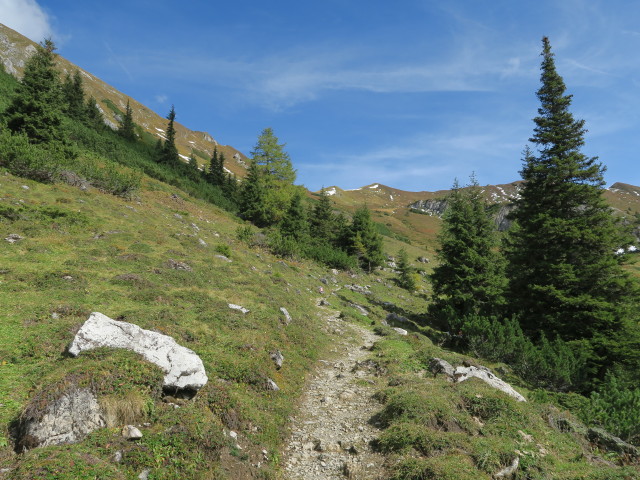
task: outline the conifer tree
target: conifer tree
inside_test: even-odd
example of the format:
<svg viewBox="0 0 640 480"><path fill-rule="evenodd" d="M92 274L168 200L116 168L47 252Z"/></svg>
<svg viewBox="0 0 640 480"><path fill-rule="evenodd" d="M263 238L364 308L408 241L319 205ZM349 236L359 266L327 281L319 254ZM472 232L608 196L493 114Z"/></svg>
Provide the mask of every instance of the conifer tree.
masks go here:
<svg viewBox="0 0 640 480"><path fill-rule="evenodd" d="M398 283L402 288L412 291L416 289L415 274L415 270L412 266L409 260L408 254L405 248L401 248L398 254L398 258L397 267L399 272Z"/></svg>
<svg viewBox="0 0 640 480"><path fill-rule="evenodd" d="M524 330L533 335L542 330L551 338L558 334L565 339L588 339L603 363L616 361L608 344L615 335L628 335L631 315L637 313L638 290L621 268L620 261L614 254L622 239L603 196L604 166L594 157L588 157L580 151L584 143L584 120L575 120L569 109L573 96L565 94L565 83L557 71L548 38L544 37L541 70L541 86L537 93L540 102L533 135L529 140L537 151L525 150L521 173L524 183L513 217L515 224L506 243L508 266L510 310L519 315Z"/></svg>
<svg viewBox="0 0 640 480"><path fill-rule="evenodd" d="M226 181L226 177L224 169L224 157L221 151L219 153L216 145L210 161L209 172L209 180L211 184L220 186L221 187L225 185Z"/></svg>
<svg viewBox="0 0 640 480"><path fill-rule="evenodd" d="M310 216L310 227L313 238L326 241L333 243L336 238L338 233L336 230L336 216L333 211L333 207L330 199L324 187L320 190L320 197L318 201L314 206Z"/></svg>
<svg viewBox="0 0 640 480"><path fill-rule="evenodd" d="M69 117L79 120L84 121L86 117L85 101L82 77L79 70L77 68L72 76L67 72L62 88L64 99L66 106L65 111Z"/></svg>
<svg viewBox="0 0 640 480"><path fill-rule="evenodd" d="M4 114L9 130L15 133L25 133L32 143L47 143L59 141L63 138L61 125L63 109L62 93L57 71L55 69L56 47L52 40L46 39L36 47L36 51L26 63L23 77L16 90L15 95L12 99Z"/></svg>
<svg viewBox="0 0 640 480"><path fill-rule="evenodd" d="M489 315L498 313L504 301L503 297L505 282L502 256L496 251L497 241L495 225L487 210L478 185L473 175L470 186L463 191L456 180L447 201L447 208L445 212L439 237L440 245L437 254L440 263L435 268L430 277L433 288L433 301L429 307L429 313L442 320L446 321L468 315Z"/></svg>
<svg viewBox="0 0 640 480"><path fill-rule="evenodd" d="M94 97L90 97L87 101L85 105L85 113L84 117L86 125L96 130L104 129L105 125L104 120L102 114L99 109L96 101Z"/></svg>
<svg viewBox="0 0 640 480"><path fill-rule="evenodd" d="M382 239L371 219L369 210L365 204L354 213L350 228L349 245L349 253L357 256L362 268L371 271L375 268L382 265L384 260Z"/></svg>
<svg viewBox="0 0 640 480"><path fill-rule="evenodd" d="M176 115L173 104L167 118L169 121L166 131L164 143L160 154L158 157L158 163L163 163L171 165L177 165L180 161L177 148L175 142L176 131L175 130L174 123Z"/></svg>
<svg viewBox="0 0 640 480"><path fill-rule="evenodd" d="M296 242L301 243L307 240L309 233L309 226L306 215L306 211L303 204L303 196L301 190L297 188L291 199L290 205L285 214L280 224L280 230L283 236L293 238Z"/></svg>
<svg viewBox="0 0 640 480"><path fill-rule="evenodd" d="M296 189L293 184L296 174L292 166L289 156L284 150L284 145L279 143L271 128L265 128L261 134L252 152L252 158L247 177L243 183L240 205L240 212L243 217L262 227L274 225L279 223L290 204L291 199Z"/></svg>
<svg viewBox="0 0 640 480"><path fill-rule="evenodd" d="M119 135L126 139L133 142L136 138L135 129L135 124L133 120L133 114L129 99L128 98L124 115L121 120L118 130Z"/></svg>

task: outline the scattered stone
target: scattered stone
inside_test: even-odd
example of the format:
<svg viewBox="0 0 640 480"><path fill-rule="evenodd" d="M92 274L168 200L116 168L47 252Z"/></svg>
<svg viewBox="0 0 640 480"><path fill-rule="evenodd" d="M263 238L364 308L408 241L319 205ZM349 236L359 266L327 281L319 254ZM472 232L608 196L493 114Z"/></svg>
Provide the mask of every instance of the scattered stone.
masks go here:
<svg viewBox="0 0 640 480"><path fill-rule="evenodd" d="M121 450L119 450L115 452L112 458L115 463L117 463L121 462L123 458L123 454Z"/></svg>
<svg viewBox="0 0 640 480"><path fill-rule="evenodd" d="M279 391L280 389L276 383L271 379L267 378L266 383L266 389L268 390L275 391Z"/></svg>
<svg viewBox="0 0 640 480"><path fill-rule="evenodd" d="M505 393L519 401L526 402L526 399L506 382L498 378L485 367L476 367L472 366L468 367L461 366L456 368L454 375L455 382L459 383L474 377L481 379L491 386Z"/></svg>
<svg viewBox="0 0 640 480"><path fill-rule="evenodd" d="M229 436L235 440L236 439L237 439L238 434L236 434L238 433L237 432L233 431L233 430L229 432Z"/></svg>
<svg viewBox="0 0 640 480"><path fill-rule="evenodd" d="M201 238L199 238L198 241L201 246L206 247L209 245Z"/></svg>
<svg viewBox="0 0 640 480"><path fill-rule="evenodd" d="M289 325L292 321L292 318L288 311L285 307L280 307L280 310L284 316L285 317L284 322L285 325Z"/></svg>
<svg viewBox="0 0 640 480"><path fill-rule="evenodd" d="M239 305L233 304L228 304L229 308L235 310L237 310L243 313L244 314L249 313L250 310L246 308Z"/></svg>
<svg viewBox="0 0 640 480"><path fill-rule="evenodd" d="M393 327L393 330L397 332L399 334L403 336L407 336L408 335L408 331L404 329L397 327Z"/></svg>
<svg viewBox="0 0 640 480"><path fill-rule="evenodd" d="M61 278L67 281L72 281L73 279L73 277L69 275L66 275Z"/></svg>
<svg viewBox="0 0 640 480"><path fill-rule="evenodd" d="M429 259L423 256L417 258L418 262L422 263L426 263L425 264L430 262Z"/></svg>
<svg viewBox="0 0 640 480"><path fill-rule="evenodd" d="M78 442L91 432L106 425L102 410L93 392L88 388L71 388L41 409L36 406L28 406L23 415L19 429L17 445L19 450L23 450L52 445L60 445Z"/></svg>
<svg viewBox="0 0 640 480"><path fill-rule="evenodd" d="M5 239L7 242L12 244L20 241L24 239L25 238L18 234L9 234Z"/></svg>
<svg viewBox="0 0 640 480"><path fill-rule="evenodd" d="M332 275L336 276L339 275L339 271L336 269L331 269L331 271Z"/></svg>
<svg viewBox="0 0 640 480"><path fill-rule="evenodd" d="M138 428L132 425L128 425L124 426L121 432L122 436L126 439L131 440L136 440L141 439L143 435L142 434Z"/></svg>
<svg viewBox="0 0 640 480"><path fill-rule="evenodd" d="M24 190L28 190L30 189L27 185L23 185L20 187Z"/></svg>
<svg viewBox="0 0 640 480"><path fill-rule="evenodd" d="M395 322L400 323L407 323L410 321L406 318L393 312L389 313L386 317L386 321L391 323Z"/></svg>
<svg viewBox="0 0 640 480"><path fill-rule="evenodd" d="M440 358L433 357L429 363L429 369L434 377L440 373L444 373L444 374L452 379L455 373L455 371L449 362Z"/></svg>
<svg viewBox="0 0 640 480"><path fill-rule="evenodd" d="M278 350L275 351L270 353L270 357L271 359L275 364L277 369L280 369L284 360L284 355L283 357L282 353Z"/></svg>
<svg viewBox="0 0 640 480"><path fill-rule="evenodd" d="M55 320L59 319L60 317L60 316L57 312L53 312L51 315L51 318Z"/></svg>
<svg viewBox="0 0 640 480"><path fill-rule="evenodd" d="M177 270L192 271L192 267L187 264L188 263L172 260L174 259L169 259L167 262L168 267Z"/></svg>
<svg viewBox="0 0 640 480"><path fill-rule="evenodd" d="M368 316L369 312L363 307L357 304L353 303L351 303L350 306L351 306L364 316Z"/></svg>
<svg viewBox="0 0 640 480"><path fill-rule="evenodd" d="M229 263L233 261L232 260L225 256L220 254L218 254L214 256L214 257Z"/></svg>
<svg viewBox="0 0 640 480"><path fill-rule="evenodd" d="M354 284L352 285L345 285L345 288L349 290L367 295L370 295L372 292L369 291L367 287L365 287L358 285Z"/></svg>
<svg viewBox="0 0 640 480"><path fill-rule="evenodd" d="M634 458L640 458L640 449L607 432L600 428L589 428L588 433L588 437L590 441L609 450L628 455Z"/></svg>
<svg viewBox="0 0 640 480"><path fill-rule="evenodd" d="M512 476L516 471L519 465L519 460L520 462L519 456L516 456L510 465L504 468L498 472L493 475L493 478L496 479L506 478Z"/></svg>
<svg viewBox="0 0 640 480"><path fill-rule="evenodd" d="M138 476L138 480L148 480L151 470L149 469L144 469Z"/></svg>
<svg viewBox="0 0 640 480"><path fill-rule="evenodd" d="M199 356L191 350L178 344L172 337L155 332L143 329L136 325L130 323L114 320L98 312L94 312L79 330L68 350L71 355L76 356L83 351L103 347L122 348L131 350L143 356L146 360L159 366L165 373L163 387L172 389L196 391L203 387L208 380L203 364Z"/></svg>

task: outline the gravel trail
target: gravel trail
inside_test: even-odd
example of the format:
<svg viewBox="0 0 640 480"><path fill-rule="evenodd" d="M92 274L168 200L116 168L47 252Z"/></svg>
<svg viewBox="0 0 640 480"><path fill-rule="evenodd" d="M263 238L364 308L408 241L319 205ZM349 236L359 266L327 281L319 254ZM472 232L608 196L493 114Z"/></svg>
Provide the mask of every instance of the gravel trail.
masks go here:
<svg viewBox="0 0 640 480"><path fill-rule="evenodd" d="M293 480L328 480L332 479L373 480L382 478L383 457L371 450L370 443L380 432L368 422L380 408L380 404L371 397L375 391L373 384L376 372L375 363L369 360L371 353L369 349L379 337L366 328L340 320L337 312L323 307L327 330L337 338L333 357L329 360L320 360L316 371L310 381L306 392L302 397L298 413L291 420L291 434L285 446L283 478Z"/></svg>

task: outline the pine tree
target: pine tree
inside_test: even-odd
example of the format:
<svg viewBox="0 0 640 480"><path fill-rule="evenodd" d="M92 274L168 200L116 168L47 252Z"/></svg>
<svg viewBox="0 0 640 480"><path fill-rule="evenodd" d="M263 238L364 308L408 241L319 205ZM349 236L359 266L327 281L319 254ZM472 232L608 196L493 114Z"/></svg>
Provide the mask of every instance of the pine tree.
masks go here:
<svg viewBox="0 0 640 480"><path fill-rule="evenodd" d="M265 227L273 224L273 217L267 206L267 202L268 188L266 180L266 175L261 171L256 162L251 161L247 174L243 182L240 197L240 211L242 216L259 227Z"/></svg>
<svg viewBox="0 0 640 480"><path fill-rule="evenodd" d="M401 248L398 254L398 258L397 267L399 272L398 283L402 288L412 291L416 289L415 270L411 264L406 249Z"/></svg>
<svg viewBox="0 0 640 480"><path fill-rule="evenodd" d="M60 82L55 67L55 45L50 39L46 39L36 47L36 51L26 63L23 77L17 88L16 92L4 114L9 130L15 133L25 133L32 143L45 143L58 142L63 138L61 125L62 121L63 103Z"/></svg>
<svg viewBox="0 0 640 480"><path fill-rule="evenodd" d="M622 239L603 196L604 166L594 157L588 157L579 151L584 144L584 120L575 120L569 110L573 96L565 94L565 83L556 70L549 40L545 37L542 45L541 86L537 93L540 102L533 135L529 140L535 145L537 151L525 150L521 175L525 182L513 216L515 223L506 243L508 266L510 310L519 315L524 330L532 334L543 330L550 338L558 334L565 339L589 339L603 362L613 362L612 349L607 346L613 335L628 331L630 315L636 312L638 290L621 268L620 261L614 254Z"/></svg>
<svg viewBox="0 0 640 480"><path fill-rule="evenodd" d="M349 245L349 253L357 256L362 267L370 272L377 267L382 265L384 260L382 239L371 219L369 210L366 205L358 209L354 214L350 228Z"/></svg>
<svg viewBox="0 0 640 480"><path fill-rule="evenodd" d="M158 157L158 163L162 163L172 165L177 165L180 161L177 148L175 142L176 133L174 123L176 115L173 104L167 118L169 121L166 131L164 143L160 154Z"/></svg>
<svg viewBox="0 0 640 480"><path fill-rule="evenodd" d="M279 228L283 236L293 238L296 242L301 243L307 240L309 233L309 225L307 220L306 211L303 204L303 195L301 190L297 189L291 199L290 205L285 214L280 224Z"/></svg>
<svg viewBox="0 0 640 480"><path fill-rule="evenodd" d="M329 196L323 186L320 192L320 198L313 208L310 217L310 227L313 238L334 243L338 233L336 230L336 216L333 210L333 206L329 197Z"/></svg>
<svg viewBox="0 0 640 480"><path fill-rule="evenodd" d="M90 97L87 101L85 105L85 124L91 128L98 130L104 129L105 125L103 116L99 109L96 101L94 97Z"/></svg>
<svg viewBox="0 0 640 480"><path fill-rule="evenodd" d="M472 175L470 187L462 190L456 180L447 201L447 208L445 212L439 237L440 246L437 252L439 262L430 277L433 288L433 301L429 307L429 313L439 319L446 321L468 315L489 315L497 313L504 302L503 293L505 282L502 256L496 251L497 240L494 222L488 213L477 182Z"/></svg>
<svg viewBox="0 0 640 480"><path fill-rule="evenodd" d="M208 174L210 183L221 187L225 185L226 181L226 175L224 169L224 157L222 153L218 151L217 146L216 146L212 155L210 162L209 170Z"/></svg>
<svg viewBox="0 0 640 480"><path fill-rule="evenodd" d="M118 134L124 138L130 141L134 141L136 139L135 128L135 124L133 120L133 116L132 109L128 98L124 115L121 120L118 130Z"/></svg>
<svg viewBox="0 0 640 480"><path fill-rule="evenodd" d="M68 72L62 87L63 96L66 104L65 112L71 118L83 121L86 119L86 113L84 91L82 77L79 70L77 68L72 77Z"/></svg>

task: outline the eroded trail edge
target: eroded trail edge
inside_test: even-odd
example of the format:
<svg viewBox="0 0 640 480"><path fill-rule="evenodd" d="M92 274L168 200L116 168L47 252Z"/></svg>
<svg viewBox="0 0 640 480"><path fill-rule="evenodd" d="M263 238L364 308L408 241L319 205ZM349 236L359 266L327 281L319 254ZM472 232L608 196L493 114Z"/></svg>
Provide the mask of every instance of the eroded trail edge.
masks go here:
<svg viewBox="0 0 640 480"><path fill-rule="evenodd" d="M379 337L364 327L339 320L339 312L323 309L328 331L336 337L336 344L330 360L321 360L302 397L298 413L291 419L291 434L286 444L283 456L284 464L283 477L291 480L340 479L349 479L353 480L382 478L383 457L372 451L370 443L380 432L369 423L372 417L380 408L380 404L372 398L374 392L375 364L369 361L371 354L370 348Z"/></svg>

